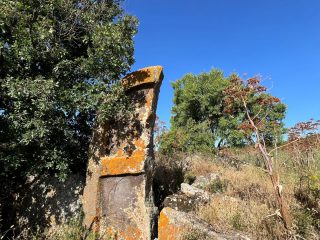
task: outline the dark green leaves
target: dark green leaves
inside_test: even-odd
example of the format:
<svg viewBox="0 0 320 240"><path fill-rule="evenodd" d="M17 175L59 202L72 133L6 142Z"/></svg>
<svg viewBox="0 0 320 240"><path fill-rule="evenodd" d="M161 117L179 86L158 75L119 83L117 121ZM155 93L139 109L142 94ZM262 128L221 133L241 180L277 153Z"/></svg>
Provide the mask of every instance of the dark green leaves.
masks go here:
<svg viewBox="0 0 320 240"><path fill-rule="evenodd" d="M203 73L198 75L188 74L181 79L173 83L174 93L174 105L172 109L171 128L169 132L163 135L161 142L160 149L169 152L175 149L181 151L213 151L216 147L229 146L241 146L252 143L253 131L247 127L247 120L242 102L240 101L241 97L233 95L233 92L226 91L232 86L236 87L237 93L245 93L249 92L247 101L249 109L252 115L258 117L261 122L264 126L262 130L266 140L270 143L283 134L284 130L282 121L285 116L286 106L275 98L265 92L266 89L260 86L256 94L250 93L250 84L257 84L251 79L249 85L239 80L238 76L235 74L225 78L222 71L215 69L207 73Z"/></svg>
<svg viewBox="0 0 320 240"><path fill-rule="evenodd" d="M133 56L134 49L133 37L137 31L137 19L124 13L118 0L103 0L99 1L85 0L14 0L2 0L0 4L0 130L0 165L3 175L18 174L22 176L47 171L58 173L62 176L70 170L84 168L92 127L98 111L101 120L109 120L117 111L125 112L127 99L124 95L119 79L129 70L134 61Z"/></svg>

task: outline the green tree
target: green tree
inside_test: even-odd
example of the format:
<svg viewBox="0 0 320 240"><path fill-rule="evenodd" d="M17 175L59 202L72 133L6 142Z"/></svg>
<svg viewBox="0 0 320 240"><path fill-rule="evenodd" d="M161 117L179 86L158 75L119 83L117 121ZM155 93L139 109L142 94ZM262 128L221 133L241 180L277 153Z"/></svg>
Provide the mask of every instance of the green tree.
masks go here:
<svg viewBox="0 0 320 240"><path fill-rule="evenodd" d="M227 94L225 91L238 76L234 74L226 78L221 70L214 69L207 73L202 73L198 75L188 74L181 79L173 83L174 94L171 123L171 129L163 135L160 148L164 151L170 152L176 149L182 151L208 151L208 149L214 150L216 146L220 147L225 146L241 146L252 143L253 131L243 126L246 121L246 113L244 107L240 104L234 107L232 114L226 106L225 101ZM265 92L258 96L252 94L248 102L249 108L253 115L258 113L264 116L265 124L264 132L266 141L270 143L277 139L283 134L284 130L282 121L285 116L286 106L279 101L271 104L260 104L264 101L268 101L271 95ZM240 87L244 88L246 87L243 83Z"/></svg>
<svg viewBox="0 0 320 240"><path fill-rule="evenodd" d="M111 118L115 112L124 111L126 101L119 79L129 70L134 61L133 57L134 47L133 37L137 30L137 19L124 13L120 0L0 0L0 170L0 180L4 186L5 182L18 182L30 174L55 173L63 179L70 170L84 170L92 127L98 110L101 119Z"/></svg>

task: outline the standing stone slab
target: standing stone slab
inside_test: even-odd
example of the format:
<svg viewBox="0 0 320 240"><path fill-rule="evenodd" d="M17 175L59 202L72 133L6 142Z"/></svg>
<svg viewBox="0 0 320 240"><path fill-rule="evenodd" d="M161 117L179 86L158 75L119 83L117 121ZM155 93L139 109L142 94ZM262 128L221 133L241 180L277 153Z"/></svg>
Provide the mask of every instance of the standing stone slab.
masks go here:
<svg viewBox="0 0 320 240"><path fill-rule="evenodd" d="M85 215L84 224L88 227L92 227L102 235L111 234L115 233L122 239L144 239L151 239L155 230L154 219L156 212L154 204L152 188L152 175L154 158L153 147L153 129L155 121L155 116L158 97L160 87L163 77L162 67L156 66L142 69L132 73L125 77L122 81L126 89L126 94L131 98L133 110L130 116L120 118L115 121L106 123L97 127L94 132L91 148L91 156L88 164L86 184L83 197L83 206Z"/></svg>

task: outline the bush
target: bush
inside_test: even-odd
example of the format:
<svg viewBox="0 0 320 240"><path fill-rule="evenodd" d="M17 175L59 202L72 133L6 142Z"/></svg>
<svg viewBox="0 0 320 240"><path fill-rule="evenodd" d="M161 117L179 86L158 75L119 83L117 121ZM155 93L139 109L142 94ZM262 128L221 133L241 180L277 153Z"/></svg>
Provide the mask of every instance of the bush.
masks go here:
<svg viewBox="0 0 320 240"><path fill-rule="evenodd" d="M223 180L219 178L214 179L216 180L211 181L209 185L206 188L209 192L214 193L222 193L226 191L228 186L228 181L224 179L225 180Z"/></svg>

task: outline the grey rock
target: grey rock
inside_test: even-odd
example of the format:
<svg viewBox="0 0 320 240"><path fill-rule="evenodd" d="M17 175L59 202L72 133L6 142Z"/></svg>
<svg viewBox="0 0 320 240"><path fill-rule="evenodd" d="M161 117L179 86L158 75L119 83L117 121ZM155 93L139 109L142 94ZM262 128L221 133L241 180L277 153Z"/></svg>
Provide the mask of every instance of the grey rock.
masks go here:
<svg viewBox="0 0 320 240"><path fill-rule="evenodd" d="M203 205L209 203L211 199L211 194L203 190L190 185L185 183L181 183L181 189L180 193L175 194L167 196L164 201L163 204L164 207L169 207L176 210L187 212L195 210L199 205Z"/></svg>
<svg viewBox="0 0 320 240"><path fill-rule="evenodd" d="M200 205L201 204L205 204L208 202L201 199L197 199L196 197L189 197L186 195L181 193L179 194L174 194L166 197L163 203L164 208L165 207L169 207L176 210L186 212L188 212L196 210L196 207Z"/></svg>
<svg viewBox="0 0 320 240"><path fill-rule="evenodd" d="M208 185L213 181L218 179L219 178L219 174L215 173L210 173L210 174L203 176L197 176L195 180L192 185L193 186L199 188L204 188Z"/></svg>
<svg viewBox="0 0 320 240"><path fill-rule="evenodd" d="M210 194L208 192L194 186L190 185L186 183L182 183L181 186L181 192L190 197L196 198L202 201L209 201L210 199Z"/></svg>

